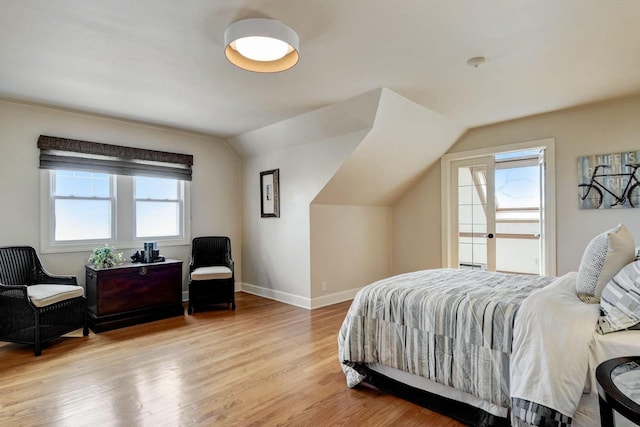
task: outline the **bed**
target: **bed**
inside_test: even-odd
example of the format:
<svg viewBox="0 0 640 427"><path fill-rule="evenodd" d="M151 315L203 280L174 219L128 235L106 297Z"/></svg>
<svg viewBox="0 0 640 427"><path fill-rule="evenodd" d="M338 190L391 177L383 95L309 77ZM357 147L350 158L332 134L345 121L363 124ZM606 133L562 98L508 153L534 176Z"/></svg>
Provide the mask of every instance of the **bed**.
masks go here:
<svg viewBox="0 0 640 427"><path fill-rule="evenodd" d="M364 382L450 416L469 425L488 426L599 426L599 420L594 371L598 364L610 358L640 354L640 330L625 330L602 335L595 332L601 315L601 305L578 297L580 286L585 277L581 262L581 270L558 277L519 275L474 270L434 269L403 274L375 282L358 292L345 318L338 336L339 358L349 387L355 387ZM599 272L608 270L608 277L597 275L596 280L608 282L615 274L629 269L625 265L636 264L638 289L640 289L640 263L632 262L636 252L631 246L631 261L628 254L617 262L617 266L603 265ZM596 291L598 302L604 285L599 284L600 290ZM592 267L585 251L587 271Z"/></svg>

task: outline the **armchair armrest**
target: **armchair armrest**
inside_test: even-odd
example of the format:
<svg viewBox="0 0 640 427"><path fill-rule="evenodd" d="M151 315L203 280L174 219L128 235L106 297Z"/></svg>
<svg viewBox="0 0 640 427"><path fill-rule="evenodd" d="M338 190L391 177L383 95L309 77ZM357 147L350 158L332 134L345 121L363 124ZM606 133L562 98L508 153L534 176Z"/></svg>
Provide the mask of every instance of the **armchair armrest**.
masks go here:
<svg viewBox="0 0 640 427"><path fill-rule="evenodd" d="M0 283L0 336L6 337L30 326L31 321L25 321L26 318L33 319L33 314L36 309L28 297L26 285L5 285Z"/></svg>
<svg viewBox="0 0 640 427"><path fill-rule="evenodd" d="M26 285L5 285L0 282L0 299L10 298L17 299L21 299L28 300L27 287Z"/></svg>
<svg viewBox="0 0 640 427"><path fill-rule="evenodd" d="M46 271L43 266L43 268L37 270L34 284L46 283L49 284L77 285L77 277L72 275L54 275Z"/></svg>

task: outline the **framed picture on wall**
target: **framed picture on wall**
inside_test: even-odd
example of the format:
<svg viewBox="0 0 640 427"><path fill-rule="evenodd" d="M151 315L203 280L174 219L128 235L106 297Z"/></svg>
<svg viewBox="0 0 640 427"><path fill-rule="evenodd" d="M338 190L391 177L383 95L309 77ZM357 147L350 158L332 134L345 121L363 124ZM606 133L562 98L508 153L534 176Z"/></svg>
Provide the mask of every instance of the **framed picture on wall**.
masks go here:
<svg viewBox="0 0 640 427"><path fill-rule="evenodd" d="M261 206L261 217L280 217L279 200L279 169L265 171L260 172L260 184Z"/></svg>
<svg viewBox="0 0 640 427"><path fill-rule="evenodd" d="M639 171L640 151L635 151L597 155L583 156L578 158L578 183L579 207L583 209L635 208L640 208L640 188Z"/></svg>

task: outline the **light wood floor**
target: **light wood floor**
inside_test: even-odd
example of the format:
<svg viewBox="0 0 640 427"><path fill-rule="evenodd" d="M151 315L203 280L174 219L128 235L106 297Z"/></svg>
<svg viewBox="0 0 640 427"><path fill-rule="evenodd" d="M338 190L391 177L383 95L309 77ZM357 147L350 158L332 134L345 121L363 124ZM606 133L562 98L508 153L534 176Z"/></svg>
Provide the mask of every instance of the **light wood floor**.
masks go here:
<svg viewBox="0 0 640 427"><path fill-rule="evenodd" d="M114 426L255 425L321 426L344 425L390 425L461 426L456 421L369 387L348 389L337 359L337 333L350 303L343 303L311 311L238 292L236 312L223 309L163 320L102 333L61 339L44 348L42 356L34 357L31 347L0 342L0 426Z"/></svg>

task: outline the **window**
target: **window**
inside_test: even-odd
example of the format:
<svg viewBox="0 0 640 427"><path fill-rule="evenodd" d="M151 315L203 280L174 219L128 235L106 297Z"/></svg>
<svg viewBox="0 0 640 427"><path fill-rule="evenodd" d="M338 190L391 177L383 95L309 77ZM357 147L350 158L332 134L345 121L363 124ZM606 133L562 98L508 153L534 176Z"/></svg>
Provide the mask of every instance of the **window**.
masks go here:
<svg viewBox="0 0 640 427"><path fill-rule="evenodd" d="M59 242L90 240L94 241L111 239L113 235L113 212L114 202L111 176L107 174L58 170L53 172L52 189L53 221L54 241Z"/></svg>
<svg viewBox="0 0 640 427"><path fill-rule="evenodd" d="M180 181L173 179L142 177L135 177L135 213L136 225L135 238L162 237L178 237L181 233L181 188Z"/></svg>
<svg viewBox="0 0 640 427"><path fill-rule="evenodd" d="M40 150L41 190L41 252L65 252L82 251L95 248L96 244L108 242L119 248L140 248L140 241L160 241L166 246L190 244L190 206L189 193L192 176L193 156L189 154L175 153L51 136L40 135L37 145Z"/></svg>
<svg viewBox="0 0 640 427"><path fill-rule="evenodd" d="M159 241L165 246L190 244L189 182L178 179L115 175L105 173L64 170L42 170L41 252L61 252L90 250L99 244L107 242L119 248L137 248L141 246L140 241Z"/></svg>

